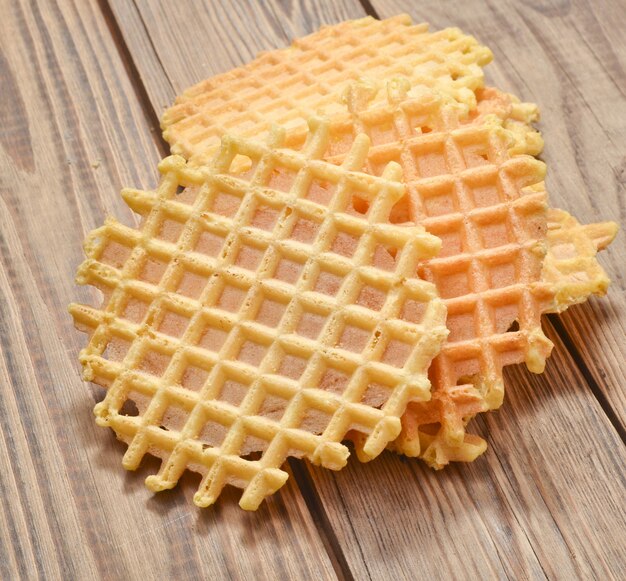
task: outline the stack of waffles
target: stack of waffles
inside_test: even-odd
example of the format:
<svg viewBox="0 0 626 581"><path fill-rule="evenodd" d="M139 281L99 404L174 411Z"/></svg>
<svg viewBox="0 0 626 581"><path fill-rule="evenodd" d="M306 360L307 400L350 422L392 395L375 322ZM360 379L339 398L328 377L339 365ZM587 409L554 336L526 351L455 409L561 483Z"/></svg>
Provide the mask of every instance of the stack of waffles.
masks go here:
<svg viewBox="0 0 626 581"><path fill-rule="evenodd" d="M544 181L546 165L536 158L544 143L532 124L538 117L537 107L484 84L483 67L493 58L489 50L456 28L433 32L403 16L381 21L369 18L327 27L280 50L264 53L247 65L205 81L186 91L163 116L164 135L174 154L160 163L161 182L154 191L125 190L122 194L130 208L143 217L139 227L128 227L111 218L88 236L77 282L97 287L105 295L100 306L70 305L77 327L91 335L80 355L85 379L106 387L106 397L94 408L98 424L112 428L128 446L122 465L134 470L147 453L162 459L161 469L145 482L154 492L173 487L187 469L204 476L193 501L200 506L213 504L226 484L243 489L240 506L252 510L286 482L285 459L296 456L337 471L345 465L352 447L361 461L369 461L388 448L440 468L452 461L472 461L486 450L486 443L467 429L472 417L502 406L504 393L503 366L525 362L531 372L541 373L553 346L541 328L541 316L605 293L609 280L595 257L616 235L615 223L582 225L565 211L550 207Z"/></svg>

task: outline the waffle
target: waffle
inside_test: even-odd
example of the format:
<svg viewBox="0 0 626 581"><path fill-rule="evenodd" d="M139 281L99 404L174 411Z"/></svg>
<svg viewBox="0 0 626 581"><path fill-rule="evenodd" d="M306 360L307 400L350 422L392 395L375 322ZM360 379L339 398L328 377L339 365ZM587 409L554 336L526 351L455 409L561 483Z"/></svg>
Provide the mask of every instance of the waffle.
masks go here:
<svg viewBox="0 0 626 581"><path fill-rule="evenodd" d="M571 306L585 301L593 294L601 296L606 293L610 280L596 259L597 252L607 247L617 234L618 226L613 222L607 222L583 225L563 210L549 208L547 213L548 229L546 241L547 250L541 273L541 282L547 284L549 300L545 302L544 313L559 313ZM441 423L437 410L430 404L410 405L402 419L403 431L400 438L389 446L395 451L414 456L423 456L438 468L451 461L472 461L486 449L486 443L479 437L466 433L461 446L449 439L444 430L437 428ZM457 410L456 416L465 424L478 413L482 411L479 399L462 401L459 397L456 404Z"/></svg>
<svg viewBox="0 0 626 581"><path fill-rule="evenodd" d="M193 502L202 507L214 503L227 483L244 490L239 505L252 510L284 484L288 474L280 468L288 456L304 457L329 469L343 468L350 452L341 442L349 431L365 434L363 449L371 458L379 454L401 431L400 417L409 402L428 400L431 391L426 371L447 335L444 306L433 284L416 277L417 262L435 255L441 242L421 227L402 227L388 223L392 206L404 193L398 165L391 163L379 178L356 172L367 156L369 139L357 136L341 167L320 161L329 139L328 124L315 119L302 152L281 149L285 133L274 129L267 145L227 136L211 167L193 169L180 156L167 157L158 167L164 176L156 192L124 190L124 200L144 218L141 229L130 228L110 219L88 237L85 247L88 259L79 267L77 282L97 287L105 294L102 308L70 305L77 327L92 334L80 356L86 379L108 387L106 398L94 408L98 424L111 427L128 446L122 465L135 470L146 452L163 460L158 474L147 477L146 484L153 492L174 487L186 468L204 475ZM249 158L253 167L245 176L227 172L239 154ZM263 450L260 459L242 458L254 450Z"/></svg>
<svg viewBox="0 0 626 581"><path fill-rule="evenodd" d="M475 105L475 90L483 85L483 66L490 62L492 56L489 50L454 27L429 34L427 24L411 25L410 16L401 15L381 21L369 17L322 28L318 32L294 41L291 47L264 53L247 65L208 79L185 91L164 114L162 121L164 137L170 144L172 151L198 163L205 163L219 146L221 135L234 132L243 137L263 136L274 122L288 129L288 139L302 137L307 133L306 119L321 113L329 118L343 111L341 95L349 83L364 76L383 81L398 75L407 76L416 91L421 87L440 90L471 107Z"/></svg>
<svg viewBox="0 0 626 581"><path fill-rule="evenodd" d="M548 308L546 312L561 312L571 306L585 301L592 294L603 296L607 291L610 281L606 273L596 259L597 252L607 247L614 240L619 226L614 222L607 222L583 225L565 211L551 208L548 213L548 249L542 271L542 280L551 284L555 302Z"/></svg>
<svg viewBox="0 0 626 581"><path fill-rule="evenodd" d="M564 210L548 208L547 252L543 264L541 280L549 284L554 299L545 312L562 312L570 306L583 302L593 295L604 296L610 283L608 276L597 260L596 255L613 241L618 231L618 225L614 222L606 222L582 225ZM516 97L493 88L485 88L477 91L477 108L469 114L473 123L482 122L490 115L495 115L503 121L503 126L511 133L513 140L509 149L509 155L524 154L538 156L543 149L543 140L539 132L531 125L539 119L539 112L537 106L531 103L521 103Z"/></svg>

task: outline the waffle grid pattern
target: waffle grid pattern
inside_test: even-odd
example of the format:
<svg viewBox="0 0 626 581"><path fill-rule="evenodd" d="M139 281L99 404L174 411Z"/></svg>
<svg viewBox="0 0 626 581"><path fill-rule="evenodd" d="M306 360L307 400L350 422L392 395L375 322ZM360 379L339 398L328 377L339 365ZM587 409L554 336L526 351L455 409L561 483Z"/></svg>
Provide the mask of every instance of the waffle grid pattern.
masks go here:
<svg viewBox="0 0 626 581"><path fill-rule="evenodd" d="M388 106L370 107L371 87L356 82L350 89L348 103L352 116L333 124L328 160L340 163L356 134L366 133L373 140L365 170L376 176L390 160L401 164L408 197L395 214L394 221L412 220L443 240L442 253L420 265L419 275L435 284L448 310L447 326L451 333L429 370L434 394L430 401L410 405L403 419L403 433L393 446L407 455L420 456L437 468L453 459L470 460L485 449L482 441L465 433L466 420L477 413L501 406L503 394L502 366L525 361L532 372L542 371L552 346L541 330L540 318L552 296L547 285L540 281L541 266L546 248L546 194L542 180L545 172L545 164L527 155L510 156L511 134L503 128L503 120L492 114L471 122L463 109L444 96L414 99L407 96L409 82L399 77L388 84ZM508 330L516 320L520 328Z"/></svg>
<svg viewBox="0 0 626 581"><path fill-rule="evenodd" d="M553 301L544 312L562 312L570 306L586 301L592 294L604 296L611 281L597 259L597 253L607 247L617 235L618 226L614 221L582 225L566 211L549 207L547 214L548 227L546 240L547 250L542 269L541 281L550 285ZM541 134L531 125L539 119L539 112L536 104L522 103L514 96L488 87L477 91L477 109L469 115L473 123L479 122L489 115L494 115L503 121L503 125L511 134L513 140L508 150L510 155L524 154L536 156L541 153L544 144Z"/></svg>
<svg viewBox="0 0 626 581"><path fill-rule="evenodd" d="M583 302L593 294L602 296L606 293L610 280L596 258L597 252L607 247L614 239L619 228L615 222L606 222L583 225L565 211L551 208L548 213L548 251L543 265L542 280L553 284L554 304L548 312L562 312L570 306Z"/></svg>
<svg viewBox="0 0 626 581"><path fill-rule="evenodd" d="M214 503L226 483L245 489L239 505L250 510L285 483L288 474L280 469L287 456L303 456L333 470L345 465L349 450L340 443L350 429L366 434L365 453L374 458L400 431L400 417L409 402L428 400L431 391L426 371L446 336L445 309L432 284L416 278L417 263L436 254L441 243L420 227L400 227L389 223L389 211L405 191L398 180L400 168L392 163L380 178L354 172L365 163L369 143L366 137L357 138L342 167L317 160L327 148L328 126L315 120L303 153L279 150L285 135L275 130L267 146L227 137L212 169L192 169L179 157L166 158L160 165L163 178L157 192L127 190L122 194L131 208L145 218L140 231L110 220L87 239L86 260L79 270L78 283L98 286L106 295L103 309L73 304L70 309L78 325L93 333L87 348L80 352L86 378L109 386L106 398L94 410L99 424L112 427L129 445L122 464L128 469L136 469L146 452L162 458L161 470L145 482L154 491L173 487L187 467L205 475L193 501L202 507ZM246 176L226 174L236 155L249 156L255 168ZM206 370L207 378L196 391L184 386L190 366ZM184 281L188 274L206 277L206 287L194 299ZM300 276L290 281L277 275L284 260L301 265ZM229 381L247 387L238 406L224 392ZM343 385L335 379L323 390L324 374L330 371L348 378ZM163 233L173 222L181 227L176 243ZM243 450L264 449L260 460L241 458ZM130 400L136 402L140 415L125 415L123 406ZM358 350L345 336L356 333L366 338ZM262 413L269 399L286 401L282 411L274 403L270 413ZM325 321L318 332L305 319L306 314ZM377 309L367 296L368 289L383 297ZM140 314L129 306L138 300L147 306ZM222 335L223 341L203 339L206 332ZM222 239L209 253L207 237ZM368 404L370 387L376 390L375 405ZM278 220L268 228L267 216L274 211ZM376 260L382 251L388 262Z"/></svg>
<svg viewBox="0 0 626 581"><path fill-rule="evenodd" d="M329 118L342 111L342 95L347 85L363 76L383 80L402 75L409 77L413 86L440 90L471 106L475 105L475 90L484 84L482 66L491 61L491 52L455 27L429 34L427 25L412 25L409 16L402 15L381 21L369 17L323 28L318 32L297 40L289 48L263 53L251 63L202 82L186 91L163 116L164 138L170 143L172 151L201 164L211 158L218 147L222 135L235 131L242 137L263 137L273 122L285 127L291 136L306 134L306 120L321 113Z"/></svg>

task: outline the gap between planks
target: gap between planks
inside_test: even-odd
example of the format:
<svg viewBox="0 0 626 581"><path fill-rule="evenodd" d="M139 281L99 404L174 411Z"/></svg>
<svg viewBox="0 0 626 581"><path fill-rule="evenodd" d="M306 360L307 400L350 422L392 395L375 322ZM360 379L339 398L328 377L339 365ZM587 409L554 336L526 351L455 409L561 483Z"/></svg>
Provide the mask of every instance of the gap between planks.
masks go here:
<svg viewBox="0 0 626 581"><path fill-rule="evenodd" d="M169 155L169 147L162 137L159 114L153 106L130 50L124 39L120 28L108 0L97 0L98 5L125 68L126 72L145 117L147 124L152 128L153 140L162 158ZM153 45L152 47L158 60L158 55ZM151 38L145 30L146 37ZM164 77L167 77L163 68Z"/></svg>
<svg viewBox="0 0 626 581"><path fill-rule="evenodd" d="M598 402L603 411L619 436L622 442L626 445L626 428L622 423L605 395L602 391L590 370L581 355L573 339L566 329L558 314L548 314L547 318L550 322L555 332L560 338L585 380L590 390Z"/></svg>

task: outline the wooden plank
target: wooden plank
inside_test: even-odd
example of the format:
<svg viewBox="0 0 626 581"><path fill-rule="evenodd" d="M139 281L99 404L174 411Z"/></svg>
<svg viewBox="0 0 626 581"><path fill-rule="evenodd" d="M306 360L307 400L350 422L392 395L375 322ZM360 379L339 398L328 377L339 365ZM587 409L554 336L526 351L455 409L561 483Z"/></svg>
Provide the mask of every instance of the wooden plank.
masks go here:
<svg viewBox="0 0 626 581"><path fill-rule="evenodd" d="M461 10L456 2L396 0L372 0L372 5L381 18L407 11L417 22L429 22L434 30L456 25L491 48L495 58L486 70L487 82L540 106L543 118L539 126L545 140L544 158L549 168L547 182L552 204L569 211L585 222L613 220L623 224L626 218L626 157L626 86L624 79L626 56L623 34L626 24L626 13L620 0L602 0L591 11L587 2L521 2L514 0L492 3L475 0L464 2ZM601 254L600 259L613 281L607 298L591 300L566 312L561 319L567 345L592 386L623 431L626 424L626 325L626 281L621 270L626 258L625 234L622 230L609 250Z"/></svg>
<svg viewBox="0 0 626 581"><path fill-rule="evenodd" d="M160 115L184 89L208 77L228 70L235 66L250 61L261 51L287 46L292 39L310 33L323 25L366 16L365 12L357 0L338 2L332 0L293 2L247 0L237 3L237 8L230 2L178 2L175 11L167 0L110 0L110 4L155 109Z"/></svg>
<svg viewBox="0 0 626 581"><path fill-rule="evenodd" d="M532 375L521 366L508 370L507 378L513 386L502 409L480 417L480 430L491 444L485 455L472 464L450 466L437 473L420 463L388 453L366 465L353 461L338 474L310 467L327 514L356 579L404 578L418 571L420 578L509 579L624 579L626 564L623 558L626 516L625 449L601 408L586 389L585 381L554 331L549 331L557 349L543 376Z"/></svg>
<svg viewBox="0 0 626 581"><path fill-rule="evenodd" d="M115 31L96 4L68 0L58 3L15 2L7 5L0 27L0 120L0 383L2 387L0 453L0 577L4 579L31 578L80 579L229 578L336 578L332 563L294 479L255 515L239 510L235 493L227 494L216 510L200 512L190 503L196 481L190 476L179 489L155 498L143 487L143 479L154 465L149 462L136 473L126 473L121 466L122 447L109 431L97 428L90 412L101 391L81 381L77 355L86 338L74 330L66 308L70 300L95 300L96 296L73 285L74 271L82 258L81 243L86 231L101 223L106 212L131 221L118 193L122 185L149 187L156 182L156 162L162 155L154 140L153 110L141 108L142 88L133 84L127 73L132 67L112 35Z"/></svg>
<svg viewBox="0 0 626 581"><path fill-rule="evenodd" d="M557 344L557 354L543 377L532 377L520 369L508 374L513 388L503 411L480 420L483 434L488 437L493 449L475 465L455 466L436 474L418 463L388 454L367 466L352 461L348 469L337 474L291 462L297 477L307 490L308 501L349 574L357 578L405 578L416 574L438 578L536 578L598 575L620 577L619 539L623 529L623 473L625 457L617 435L558 336L548 323L549 332ZM113 0L113 8L149 95L158 95L158 88L149 86L152 63L172 59L160 72L178 90L200 79L251 59L258 48L269 48L225 20L212 18L198 26L204 34L192 34L196 53L217 56L207 63L189 56L192 52L175 53L181 27L160 16L153 4L138 4L147 37L139 39L127 4ZM291 30L291 20L278 3L271 3L274 19L264 30ZM298 34L310 33L325 16L309 24L303 19ZM238 14L241 22L247 13L258 16L257 3ZM274 46L284 46L281 32L276 32ZM151 96L155 109L160 110L164 104ZM182 3L179 9L187 15L192 8ZM241 46L255 47L242 55Z"/></svg>

